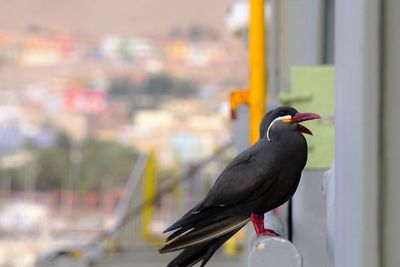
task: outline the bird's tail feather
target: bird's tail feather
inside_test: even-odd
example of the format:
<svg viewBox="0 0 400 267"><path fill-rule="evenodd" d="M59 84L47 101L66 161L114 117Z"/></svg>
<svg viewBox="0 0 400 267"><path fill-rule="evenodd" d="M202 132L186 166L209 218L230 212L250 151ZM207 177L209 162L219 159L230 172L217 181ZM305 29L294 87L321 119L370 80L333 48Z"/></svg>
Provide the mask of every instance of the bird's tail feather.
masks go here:
<svg viewBox="0 0 400 267"><path fill-rule="evenodd" d="M209 241L185 248L182 252L167 265L167 267L185 267L192 266L201 261L201 267L205 266L205 265L216 251L224 243L238 231L241 229L239 228L228 233Z"/></svg>
<svg viewBox="0 0 400 267"><path fill-rule="evenodd" d="M204 222L208 221L208 225L203 227L196 227L184 232L179 229L178 234L174 233L172 234L173 238L169 237L167 240L173 240L160 249L160 253L165 253L183 249L188 247L197 245L217 238L225 235L233 231L242 227L247 223L249 219L245 217L228 217L213 223L207 220Z"/></svg>
<svg viewBox="0 0 400 267"><path fill-rule="evenodd" d="M161 253L166 253L181 250L183 250L177 257L170 262L169 267L182 267L191 266L202 260L201 266L205 265L219 247L244 226L250 219L245 216L239 216L235 214L230 210L225 208L223 213L220 207L211 207L207 208L201 207L201 203L187 213L179 220L163 232L175 230L167 239L165 246L158 251Z"/></svg>
<svg viewBox="0 0 400 267"><path fill-rule="evenodd" d="M205 218L202 215L200 221L196 213L192 216L187 216L185 220L181 221L182 227L178 229L167 238L168 243L164 247L160 249L160 253L166 253L179 250L183 250L179 255L168 264L168 267L183 267L192 266L202 260L201 266L204 266L209 260L218 248L238 231L249 221L249 218L242 216L226 216L222 217L218 214L214 214ZM196 220L192 217L197 217Z"/></svg>
<svg viewBox="0 0 400 267"><path fill-rule="evenodd" d="M189 230L195 229L199 229L213 224L219 221L226 219L230 215L226 215L215 213L214 214L210 214L207 216L198 216L198 214L193 215L185 220L180 221L179 226L180 224L180 227L175 229L175 231L167 238L167 242L181 235Z"/></svg>
<svg viewBox="0 0 400 267"><path fill-rule="evenodd" d="M229 217L229 215L225 216L209 216L207 219L199 220L198 221L186 224L183 224L183 226L174 232L169 236L167 237L166 242L169 242L177 237L182 235L183 234L193 230L194 229L200 229L214 224Z"/></svg>
<svg viewBox="0 0 400 267"><path fill-rule="evenodd" d="M209 208L201 210L201 212L195 207L184 215L182 218L177 221L172 225L165 230L164 229L164 233L168 232L184 227L184 226L193 224L203 220L203 219L214 218L218 217L219 212L217 211L221 210L217 207Z"/></svg>

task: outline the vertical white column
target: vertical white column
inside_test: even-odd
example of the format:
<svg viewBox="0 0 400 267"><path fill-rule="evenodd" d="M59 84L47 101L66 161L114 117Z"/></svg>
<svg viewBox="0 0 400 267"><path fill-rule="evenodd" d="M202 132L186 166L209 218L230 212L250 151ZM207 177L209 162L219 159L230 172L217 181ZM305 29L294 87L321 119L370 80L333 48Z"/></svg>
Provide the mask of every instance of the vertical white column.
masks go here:
<svg viewBox="0 0 400 267"><path fill-rule="evenodd" d="M336 75L336 122L335 189L335 218L334 263L336 267L379 267L378 230L378 206L379 138L380 56L379 48L380 42L379 30L380 24L380 8L381 2L376 0L336 0L335 37L335 53Z"/></svg>

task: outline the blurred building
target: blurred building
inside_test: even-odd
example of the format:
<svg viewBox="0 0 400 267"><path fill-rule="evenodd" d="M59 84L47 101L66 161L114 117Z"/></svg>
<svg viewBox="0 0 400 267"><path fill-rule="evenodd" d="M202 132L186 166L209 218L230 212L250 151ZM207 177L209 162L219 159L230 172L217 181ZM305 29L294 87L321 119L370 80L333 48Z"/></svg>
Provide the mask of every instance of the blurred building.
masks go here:
<svg viewBox="0 0 400 267"><path fill-rule="evenodd" d="M162 166L172 166L177 156L183 163L193 163L212 154L216 148L227 142L230 138L230 134L227 117L220 114L196 114L199 110L192 106L193 102L186 103L186 110L184 103L178 103L174 102L169 108L167 106L160 110L147 111L145 110L136 112L131 130L129 139L132 145L144 152L155 151ZM175 110L171 107L175 105Z"/></svg>

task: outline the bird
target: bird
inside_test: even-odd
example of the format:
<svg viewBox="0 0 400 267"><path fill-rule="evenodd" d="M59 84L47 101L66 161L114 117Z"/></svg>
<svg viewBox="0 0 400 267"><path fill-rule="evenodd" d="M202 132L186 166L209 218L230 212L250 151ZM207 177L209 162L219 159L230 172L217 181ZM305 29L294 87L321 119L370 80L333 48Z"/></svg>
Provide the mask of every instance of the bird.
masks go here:
<svg viewBox="0 0 400 267"><path fill-rule="evenodd" d="M307 160L307 143L303 134L313 135L311 131L299 123L305 121L319 119L320 115L313 113L301 113L292 107L281 106L266 113L261 122L259 130L260 136L256 143L240 153L225 167L205 197L181 218L165 230L164 233L173 232L166 239L165 245L160 249L158 253L167 253L182 250L182 252L169 263L166 267L179 267L192 266L200 262L200 266L205 266L216 251L230 238L251 220L257 236L268 235L272 236L277 234L264 227L264 214L282 205L293 196L298 186L302 172Z"/></svg>

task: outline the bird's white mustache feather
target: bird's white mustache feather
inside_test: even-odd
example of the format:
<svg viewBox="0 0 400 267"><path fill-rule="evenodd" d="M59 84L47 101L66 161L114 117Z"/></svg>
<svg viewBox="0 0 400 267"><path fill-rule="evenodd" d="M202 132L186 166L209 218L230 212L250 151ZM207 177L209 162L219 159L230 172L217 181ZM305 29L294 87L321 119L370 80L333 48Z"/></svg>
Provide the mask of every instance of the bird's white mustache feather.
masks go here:
<svg viewBox="0 0 400 267"><path fill-rule="evenodd" d="M271 141L269 134L272 127L275 122L279 120L290 119L292 119L292 116L288 115L284 115L286 116L281 116L274 119L269 126L267 130L266 135L268 141Z"/></svg>

